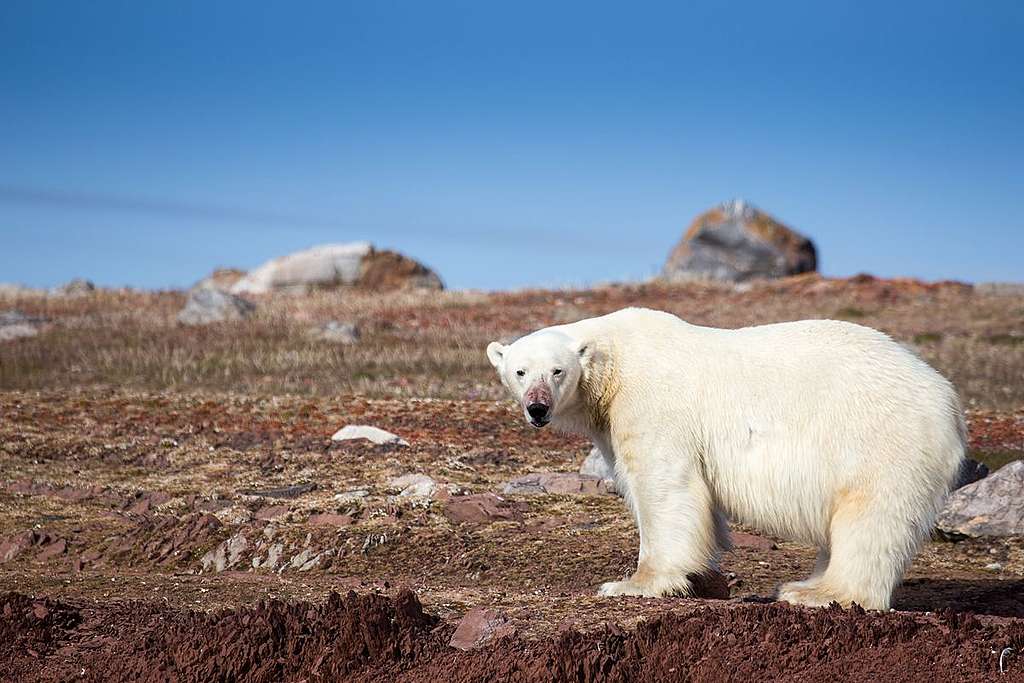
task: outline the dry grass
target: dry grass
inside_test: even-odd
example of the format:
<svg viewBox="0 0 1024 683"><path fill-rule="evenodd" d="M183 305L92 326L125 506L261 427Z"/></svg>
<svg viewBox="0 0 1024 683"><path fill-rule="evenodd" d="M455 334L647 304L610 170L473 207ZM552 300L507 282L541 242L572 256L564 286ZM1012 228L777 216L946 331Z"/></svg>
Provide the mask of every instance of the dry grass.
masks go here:
<svg viewBox="0 0 1024 683"><path fill-rule="evenodd" d="M0 344L0 389L68 389L85 386L115 386L149 390L209 389L264 394L411 396L446 398L499 398L501 394L483 352L486 342L549 324L605 313L631 304L669 310L697 324L732 327L804 318L842 317L881 329L913 347L956 384L970 407L1014 408L1024 405L1024 344L1018 343L1024 328L1024 296L990 294L958 286L934 287L913 283L833 281L804 277L740 290L711 283L616 286L577 291L532 291L492 294L458 292L370 295L353 292L322 292L300 297L284 295L262 298L258 314L247 321L194 328L179 326L174 317L184 303L184 293L101 292L76 298L34 297L0 300L0 310L17 309L52 321L38 337ZM329 320L355 321L364 332L359 344L345 346L312 340L306 335L309 326Z"/></svg>

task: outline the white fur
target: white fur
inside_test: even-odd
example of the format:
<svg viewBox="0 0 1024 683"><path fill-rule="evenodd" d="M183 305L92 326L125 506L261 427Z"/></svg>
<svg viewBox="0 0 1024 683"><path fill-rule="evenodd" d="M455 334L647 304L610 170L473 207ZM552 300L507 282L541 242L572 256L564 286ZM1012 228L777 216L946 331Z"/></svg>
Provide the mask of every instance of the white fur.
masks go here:
<svg viewBox="0 0 1024 683"><path fill-rule="evenodd" d="M601 595L661 595L692 590L687 576L716 568L720 551L729 545L725 516L763 531L819 547L818 567L809 579L780 586L780 599L808 605L855 602L866 608L887 609L893 591L927 534L964 457L965 430L957 395L950 383L915 355L878 331L844 321L812 320L729 330L693 326L670 314L644 309L625 309L605 316L540 330L509 345L491 344L487 353L511 393L521 400L528 388L540 382L551 388L553 427L585 434L614 459L616 476L641 532L638 566L632 578L602 585Z"/></svg>

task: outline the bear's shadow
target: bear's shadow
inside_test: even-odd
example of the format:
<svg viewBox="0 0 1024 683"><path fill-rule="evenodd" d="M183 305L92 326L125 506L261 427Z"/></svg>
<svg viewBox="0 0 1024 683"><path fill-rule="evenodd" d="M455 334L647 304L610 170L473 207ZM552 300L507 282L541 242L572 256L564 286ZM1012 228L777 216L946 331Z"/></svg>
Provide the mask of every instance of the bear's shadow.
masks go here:
<svg viewBox="0 0 1024 683"><path fill-rule="evenodd" d="M1024 617L1024 580L972 579L953 580L921 578L906 580L894 594L893 607L901 611L935 612L948 610L1006 617Z"/></svg>

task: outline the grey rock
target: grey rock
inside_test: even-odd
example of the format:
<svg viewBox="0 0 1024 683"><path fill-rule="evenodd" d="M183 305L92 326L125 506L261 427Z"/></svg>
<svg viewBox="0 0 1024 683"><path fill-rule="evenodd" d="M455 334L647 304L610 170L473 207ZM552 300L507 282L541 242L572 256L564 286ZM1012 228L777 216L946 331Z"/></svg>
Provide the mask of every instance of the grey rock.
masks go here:
<svg viewBox="0 0 1024 683"><path fill-rule="evenodd" d="M662 271L662 278L672 281L706 278L737 282L759 278L775 278L815 271L817 266L817 256L813 242L742 200L735 200L714 208L698 216L669 257Z"/></svg>
<svg viewBox="0 0 1024 683"><path fill-rule="evenodd" d="M369 490L365 489L351 489L353 490L344 491L337 494L333 497L336 502L343 503L348 503L368 497L370 494Z"/></svg>
<svg viewBox="0 0 1024 683"><path fill-rule="evenodd" d="M42 318L29 316L15 310L0 312L0 342L35 336L39 334L40 327L46 320Z"/></svg>
<svg viewBox="0 0 1024 683"><path fill-rule="evenodd" d="M291 559L290 566L299 571L308 571L317 565L321 559L319 555L315 554L311 548L306 548Z"/></svg>
<svg viewBox="0 0 1024 683"><path fill-rule="evenodd" d="M962 487L951 494L937 521L938 528L947 534L972 537L1024 535L1024 498L1021 494L1024 489L1024 461L1017 460L1004 466L980 480Z"/></svg>
<svg viewBox="0 0 1024 683"><path fill-rule="evenodd" d="M382 445L386 444L406 446L410 445L404 439L390 432L376 427L364 425L347 425L332 435L332 441L341 441L361 439L365 439L370 441L375 444Z"/></svg>
<svg viewBox="0 0 1024 683"><path fill-rule="evenodd" d="M507 494L532 495L547 494L578 495L597 495L613 492L614 488L608 480L604 480L598 477L575 473L553 472L542 472L529 474L510 481L503 488L502 493Z"/></svg>
<svg viewBox="0 0 1024 683"><path fill-rule="evenodd" d="M322 245L276 258L263 264L240 279L230 288L233 293L245 293L260 294L272 291L319 286L353 285L359 277L363 259L374 249L369 242L351 243Z"/></svg>
<svg viewBox="0 0 1024 683"><path fill-rule="evenodd" d="M449 520L455 523L486 524L499 521L522 521L525 504L505 499L493 493L488 493L459 496L450 498L445 508L444 513Z"/></svg>
<svg viewBox="0 0 1024 683"><path fill-rule="evenodd" d="M215 289L227 292L230 291L231 287L246 275L245 271L232 268L217 268L209 275L196 283L192 286L191 290L208 289Z"/></svg>
<svg viewBox="0 0 1024 683"><path fill-rule="evenodd" d="M439 491L439 483L430 477L422 474L410 473L392 479L389 483L389 487L399 491L399 496L406 497L424 497L428 498L433 496Z"/></svg>
<svg viewBox="0 0 1024 683"><path fill-rule="evenodd" d="M268 551L267 558L263 565L265 567L271 569L275 569L277 566L280 560L284 550L284 546L280 543L275 543Z"/></svg>
<svg viewBox="0 0 1024 683"><path fill-rule="evenodd" d="M24 324L14 324L0 327L0 341L11 341L17 339L37 336L40 331L36 327Z"/></svg>
<svg viewBox="0 0 1024 683"><path fill-rule="evenodd" d="M505 615L497 610L486 608L473 608L460 621L449 643L451 647L465 651L480 647L492 641L515 634L516 630Z"/></svg>
<svg viewBox="0 0 1024 683"><path fill-rule="evenodd" d="M68 296L72 297L86 295L96 290L95 284L87 279L80 278L76 278L64 284L51 290L50 294L54 296Z"/></svg>
<svg viewBox="0 0 1024 683"><path fill-rule="evenodd" d="M214 570L219 573L237 564L242 554L248 547L248 542L244 535L239 533L223 542L205 554L201 559L204 571Z"/></svg>
<svg viewBox="0 0 1024 683"><path fill-rule="evenodd" d="M580 474L596 477L602 479L614 480L615 475L613 465L610 459L606 458L602 452L598 447L594 446L581 465L579 470Z"/></svg>
<svg viewBox="0 0 1024 683"><path fill-rule="evenodd" d="M359 328L353 323L337 321L329 321L327 323L310 328L308 335L315 340L340 344L354 344L359 341L361 334Z"/></svg>
<svg viewBox="0 0 1024 683"><path fill-rule="evenodd" d="M240 320L250 317L254 312L256 308L255 304L235 295L215 289L200 289L190 292L185 306L176 319L181 323L188 325L198 325L228 321Z"/></svg>

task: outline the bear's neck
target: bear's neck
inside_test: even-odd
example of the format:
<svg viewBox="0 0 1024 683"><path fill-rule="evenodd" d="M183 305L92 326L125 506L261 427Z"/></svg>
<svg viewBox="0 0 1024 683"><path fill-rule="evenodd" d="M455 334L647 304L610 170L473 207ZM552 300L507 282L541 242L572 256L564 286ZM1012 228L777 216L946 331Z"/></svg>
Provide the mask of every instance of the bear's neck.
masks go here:
<svg viewBox="0 0 1024 683"><path fill-rule="evenodd" d="M610 343L598 343L591 364L585 370L579 382L579 399L578 418L582 423L583 430L593 437L606 437L609 432L609 416L612 404L618 389L614 349Z"/></svg>

